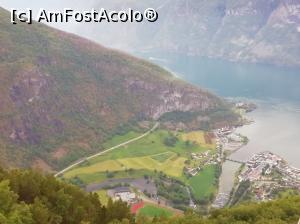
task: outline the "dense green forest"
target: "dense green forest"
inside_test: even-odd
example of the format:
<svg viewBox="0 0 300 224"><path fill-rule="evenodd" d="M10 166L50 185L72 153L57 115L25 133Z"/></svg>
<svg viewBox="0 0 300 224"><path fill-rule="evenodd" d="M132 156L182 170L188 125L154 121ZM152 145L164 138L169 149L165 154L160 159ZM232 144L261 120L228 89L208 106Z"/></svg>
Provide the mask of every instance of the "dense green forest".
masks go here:
<svg viewBox="0 0 300 224"><path fill-rule="evenodd" d="M104 224L108 223L112 224L116 224L120 223L125 224L157 224L215 224L283 224L296 224L300 216L300 197L296 196L265 203L240 205L235 207L211 211L210 215L206 217L202 217L198 214L189 211L182 217L171 218L157 217L153 219L141 216L135 217L131 215L129 207L123 202L115 202L109 201L107 206L103 206L96 194L86 193L77 187L63 182L56 179L50 175L45 176L37 172L28 170L24 171L18 170L7 171L0 169L0 224Z"/></svg>
<svg viewBox="0 0 300 224"><path fill-rule="evenodd" d="M52 176L45 176L39 173L32 171L22 171L18 170L8 171L0 170L0 224L86 224L109 223L114 220L123 220L121 219L133 220L129 208L124 202L114 202L110 201L106 207L102 206L96 194L87 194L79 188L62 182L57 180Z"/></svg>

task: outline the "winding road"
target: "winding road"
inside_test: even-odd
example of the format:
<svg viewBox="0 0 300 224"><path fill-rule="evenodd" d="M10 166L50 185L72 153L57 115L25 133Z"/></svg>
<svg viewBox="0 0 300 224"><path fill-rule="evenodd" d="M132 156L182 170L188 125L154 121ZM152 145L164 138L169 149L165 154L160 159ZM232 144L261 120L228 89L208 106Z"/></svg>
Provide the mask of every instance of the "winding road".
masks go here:
<svg viewBox="0 0 300 224"><path fill-rule="evenodd" d="M76 162L62 170L58 172L54 175L54 177L58 177L58 176L63 174L69 170L81 164L86 161L87 161L96 157L107 153L111 151L126 145L141 139L145 137L151 133L159 126L159 122L157 122L150 130L143 134L137 137L120 144L103 151L100 152L88 157L86 157L82 159L77 162Z"/></svg>

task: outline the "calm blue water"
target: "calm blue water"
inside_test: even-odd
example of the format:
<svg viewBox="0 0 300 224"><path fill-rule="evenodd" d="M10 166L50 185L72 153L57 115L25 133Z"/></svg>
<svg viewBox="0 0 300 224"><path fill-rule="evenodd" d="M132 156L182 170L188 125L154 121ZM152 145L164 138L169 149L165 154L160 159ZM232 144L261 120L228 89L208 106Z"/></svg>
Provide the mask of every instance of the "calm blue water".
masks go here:
<svg viewBox="0 0 300 224"><path fill-rule="evenodd" d="M261 99L276 98L291 101L300 101L300 68L286 68L273 66L269 65L236 63L216 59L212 59L200 57L171 54L152 54L150 55L144 54L143 57L172 71L179 77L199 86L209 89L219 95L227 97L243 97Z"/></svg>

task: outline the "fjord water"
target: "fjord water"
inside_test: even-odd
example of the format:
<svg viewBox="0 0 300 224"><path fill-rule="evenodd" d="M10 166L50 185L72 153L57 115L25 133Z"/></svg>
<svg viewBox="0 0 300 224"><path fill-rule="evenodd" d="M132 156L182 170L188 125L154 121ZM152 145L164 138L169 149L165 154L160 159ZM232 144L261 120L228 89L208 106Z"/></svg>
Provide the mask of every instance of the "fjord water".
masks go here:
<svg viewBox="0 0 300 224"><path fill-rule="evenodd" d="M258 109L248 115L251 119L255 121L253 124L244 126L236 130L240 133L248 137L250 141L245 147L231 155L232 158L237 160L246 161L255 153L263 151L271 151L281 156L288 161L290 165L300 168L300 68L287 68L268 65L256 64L248 64L229 62L220 60L174 54L170 55L162 54L150 55L146 55L147 58L171 71L179 77L189 82L211 91L223 97L229 97L246 98L258 105ZM238 168L238 166L228 161L223 165L223 170L220 181L220 193L225 194L229 194L234 182L234 175Z"/></svg>
<svg viewBox="0 0 300 224"><path fill-rule="evenodd" d="M268 150L280 155L284 158L292 165L300 168L300 136L300 68L288 68L259 64L251 64L237 63L199 57L178 55L159 54L148 56L148 58L173 72L179 77L191 83L207 89L221 96L225 97L244 98L258 105L258 109L246 116L255 121L253 124L244 126L238 129L239 132L247 136L250 140L249 144L237 152L232 155L233 158L245 161L254 153Z"/></svg>
<svg viewBox="0 0 300 224"><path fill-rule="evenodd" d="M181 78L194 84L207 89L221 96L228 97L242 97L267 100L272 99L280 99L284 101L293 101L300 102L300 90L299 86L300 82L300 68L288 68L263 64L251 64L230 62L217 59L212 59L200 57L175 54L152 54L151 56L147 55L146 57L152 61L172 71Z"/></svg>
<svg viewBox="0 0 300 224"><path fill-rule="evenodd" d="M246 160L254 153L268 150L282 157L289 162L290 165L300 168L300 104L295 102L286 102L276 99L278 100L262 101L255 101L258 105L258 109L247 116L255 121L253 124L241 127L236 131L248 137L250 141L245 147L235 153L231 156L233 159Z"/></svg>

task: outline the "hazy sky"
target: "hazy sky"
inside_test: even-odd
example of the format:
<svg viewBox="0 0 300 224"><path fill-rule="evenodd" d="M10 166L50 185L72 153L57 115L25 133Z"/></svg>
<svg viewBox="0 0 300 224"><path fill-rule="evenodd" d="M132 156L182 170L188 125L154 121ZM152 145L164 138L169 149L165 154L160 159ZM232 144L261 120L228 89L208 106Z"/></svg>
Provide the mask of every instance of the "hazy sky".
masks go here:
<svg viewBox="0 0 300 224"><path fill-rule="evenodd" d="M88 6L94 2L101 2L101 0L83 0L85 1L79 0L42 0L44 1L38 0L32 0L28 1L20 0L0 0L0 5L8 9L13 8L11 7L18 8L28 8L37 9L41 8L50 9L62 9L66 7L70 7L75 8L84 6Z"/></svg>
<svg viewBox="0 0 300 224"><path fill-rule="evenodd" d="M11 10L11 8L20 9L24 9L29 8L33 10L34 12L38 12L41 8L48 10L61 10L61 11L65 8L71 8L75 10L78 9L88 8L92 6L95 2L101 2L101 0L47 0L32 0L28 1L20 0L0 0L0 6L8 10ZM75 28L75 24L70 23L66 24L58 23L51 23L53 24L48 24L48 25L70 32L74 32Z"/></svg>
<svg viewBox="0 0 300 224"><path fill-rule="evenodd" d="M71 22L65 23L46 23L50 26L68 32L73 33L88 39L93 40L99 43L108 47L112 47L124 50L129 50L126 48L127 44L128 38L124 40L124 35L128 32L127 26L131 26L133 27L137 24L126 24L126 27L124 24L104 23L100 23L95 25L94 23L84 23L80 24L75 22ZM47 11L58 11L62 12L66 8L70 8L78 11L91 10L92 8L96 8L117 9L122 2L122 0L41 0L28 0L30 1L22 0L0 0L0 6L10 11L12 8L22 10L29 8L33 10L33 17L35 18L36 14L41 10L39 9L44 9ZM101 35L104 30L108 30L105 35ZM132 0L132 2L137 2L140 0ZM122 35L119 35L119 30L121 30ZM130 37L129 41L134 38Z"/></svg>

